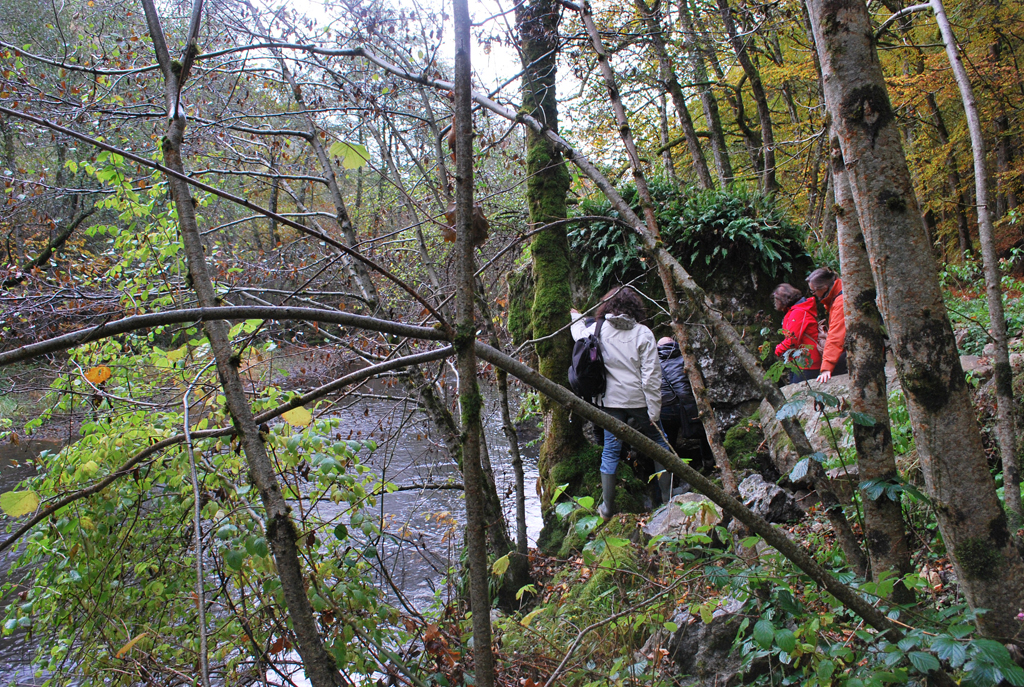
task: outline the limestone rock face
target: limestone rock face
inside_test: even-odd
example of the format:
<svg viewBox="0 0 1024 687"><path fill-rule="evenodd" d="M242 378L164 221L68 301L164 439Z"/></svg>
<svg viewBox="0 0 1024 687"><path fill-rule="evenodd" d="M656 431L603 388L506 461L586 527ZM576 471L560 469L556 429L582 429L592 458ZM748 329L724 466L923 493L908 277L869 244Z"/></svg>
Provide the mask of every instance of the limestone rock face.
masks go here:
<svg viewBox="0 0 1024 687"><path fill-rule="evenodd" d="M707 497L700 494L690 492L673 497L670 502L656 511L643 530L649 537L662 536L668 538L679 539L696 532L698 528L704 526L712 527L722 522L722 515L718 509ZM688 514L682 509L682 504L699 504L699 508L692 514Z"/></svg>
<svg viewBox="0 0 1024 687"><path fill-rule="evenodd" d="M802 426L813 448L831 457L835 455L834 446L845 448L853 445L853 437L842 429L843 420L827 422L811 398L807 398L794 417ZM788 475L800 460L776 416L776 411L766 400L762 400L759 413L761 425L772 462L781 474ZM842 402L849 397L850 375L833 376L828 383L820 384L815 381L784 386L781 390L787 398L796 398L800 392L806 392L808 388L834 396ZM961 365L966 373L974 374L983 382L991 377L991 368L986 359L975 356L961 356ZM895 367L891 365L886 367L886 383L889 391L899 388L899 382ZM1024 370L1024 356L1011 356L1011 363ZM811 488L805 479L796 481L797 486ZM984 391L989 384L983 383L979 391ZM837 408L827 408L833 415ZM856 489L856 481L851 488Z"/></svg>
<svg viewBox="0 0 1024 687"><path fill-rule="evenodd" d="M755 473L749 476L740 483L738 489L745 506L771 523L785 523L798 521L805 515L792 494L774 484L765 481L761 475Z"/></svg>

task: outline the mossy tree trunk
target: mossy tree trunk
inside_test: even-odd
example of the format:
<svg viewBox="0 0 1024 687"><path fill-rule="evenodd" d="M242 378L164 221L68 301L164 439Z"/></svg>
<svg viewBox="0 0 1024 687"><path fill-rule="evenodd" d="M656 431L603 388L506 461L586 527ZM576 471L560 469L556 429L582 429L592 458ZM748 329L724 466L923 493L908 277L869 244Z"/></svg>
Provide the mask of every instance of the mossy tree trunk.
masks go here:
<svg viewBox="0 0 1024 687"><path fill-rule="evenodd" d="M544 229L534 237L531 245L534 286L532 317L532 337L543 340L536 345L538 368L542 374L564 386L568 386L567 371L571 361L572 341L568 328L571 303L570 262L565 223ZM523 111L534 117L552 131L559 130L555 83L558 49L559 5L551 0L530 0L516 6L516 20L520 33L523 68ZM527 192L531 224L534 229L567 217L566 196L572 179L560 154L550 140L541 133L527 129ZM542 396L542 410L544 417L544 436L539 459L542 507L547 511L552 490L551 474L558 463L579 451L585 442L582 432L582 423L567 410ZM544 338L564 328L562 332L550 338Z"/></svg>
<svg viewBox="0 0 1024 687"><path fill-rule="evenodd" d="M845 169L865 241L907 403L928 494L932 499L941 533L965 596L972 607L990 609L976 621L983 634L1008 638L1018 636L1023 626L1016 616L1024 602L1024 564L1015 547L992 478L937 277L937 270L921 220L897 125L873 39L874 33L867 7L861 2L806 0L821 66L827 107L843 156Z"/></svg>

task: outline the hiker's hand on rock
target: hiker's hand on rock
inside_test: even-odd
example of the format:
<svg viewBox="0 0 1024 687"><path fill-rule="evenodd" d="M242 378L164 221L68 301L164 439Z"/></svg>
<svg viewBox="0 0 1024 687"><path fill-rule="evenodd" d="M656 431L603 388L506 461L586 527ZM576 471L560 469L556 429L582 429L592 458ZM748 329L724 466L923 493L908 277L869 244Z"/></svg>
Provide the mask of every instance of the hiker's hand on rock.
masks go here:
<svg viewBox="0 0 1024 687"><path fill-rule="evenodd" d="M832 371L822 371L817 378L817 382L821 383L825 383L829 381L832 375Z"/></svg>

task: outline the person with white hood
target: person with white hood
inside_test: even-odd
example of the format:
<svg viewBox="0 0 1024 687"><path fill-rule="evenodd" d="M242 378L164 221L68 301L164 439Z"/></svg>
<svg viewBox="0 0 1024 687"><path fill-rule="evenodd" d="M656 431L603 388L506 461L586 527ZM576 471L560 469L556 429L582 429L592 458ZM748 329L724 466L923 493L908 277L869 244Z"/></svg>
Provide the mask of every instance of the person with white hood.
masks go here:
<svg viewBox="0 0 1024 687"><path fill-rule="evenodd" d="M597 321L603 320L608 326L600 328L599 344L606 372L606 390L596 403L606 412L622 422L632 419L639 430L667 450L671 451L665 441L660 427L662 374L656 341L652 331L642 323L646 318L642 299L631 287L623 286L611 290L602 300L593 323L587 324L577 310L571 310L572 319L571 332L576 341L596 332ZM615 477L621 451L621 441L605 429L601 466L603 502L598 508L599 515L607 521L614 513Z"/></svg>

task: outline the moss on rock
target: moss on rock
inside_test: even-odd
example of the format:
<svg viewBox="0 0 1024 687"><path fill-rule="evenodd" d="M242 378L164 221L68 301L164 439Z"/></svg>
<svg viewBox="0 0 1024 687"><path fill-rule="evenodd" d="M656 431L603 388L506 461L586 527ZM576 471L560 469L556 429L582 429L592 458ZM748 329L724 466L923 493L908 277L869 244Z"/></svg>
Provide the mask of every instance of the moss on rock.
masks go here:
<svg viewBox="0 0 1024 687"><path fill-rule="evenodd" d="M757 463L758 450L764 439L763 433L760 426L760 412L755 412L754 414L742 420L728 430L723 441L723 445L735 469L756 469Z"/></svg>

